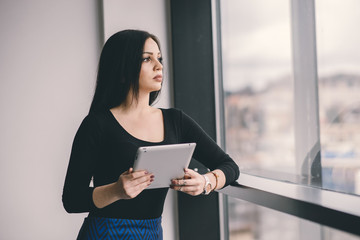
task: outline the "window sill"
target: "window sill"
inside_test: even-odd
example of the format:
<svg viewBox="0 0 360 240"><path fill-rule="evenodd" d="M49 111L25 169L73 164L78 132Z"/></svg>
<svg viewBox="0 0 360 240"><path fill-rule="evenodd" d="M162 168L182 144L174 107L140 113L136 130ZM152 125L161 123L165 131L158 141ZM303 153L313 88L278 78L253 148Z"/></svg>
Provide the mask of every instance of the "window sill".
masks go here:
<svg viewBox="0 0 360 240"><path fill-rule="evenodd" d="M348 232L360 236L360 197L358 196L325 190L313 187L263 178L242 173L238 180L238 183L218 191L231 197L247 201L292 215L340 230Z"/></svg>

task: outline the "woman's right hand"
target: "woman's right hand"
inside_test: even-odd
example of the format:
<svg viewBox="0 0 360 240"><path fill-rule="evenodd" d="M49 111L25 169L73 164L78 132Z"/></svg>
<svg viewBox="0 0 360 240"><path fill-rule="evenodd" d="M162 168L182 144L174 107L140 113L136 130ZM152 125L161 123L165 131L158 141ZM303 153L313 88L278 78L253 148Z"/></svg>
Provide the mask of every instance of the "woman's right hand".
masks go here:
<svg viewBox="0 0 360 240"><path fill-rule="evenodd" d="M143 170L138 171L134 171L132 167L130 169L121 174L116 184L119 190L119 195L120 199L130 199L134 198L139 194L152 183L154 179L154 175Z"/></svg>

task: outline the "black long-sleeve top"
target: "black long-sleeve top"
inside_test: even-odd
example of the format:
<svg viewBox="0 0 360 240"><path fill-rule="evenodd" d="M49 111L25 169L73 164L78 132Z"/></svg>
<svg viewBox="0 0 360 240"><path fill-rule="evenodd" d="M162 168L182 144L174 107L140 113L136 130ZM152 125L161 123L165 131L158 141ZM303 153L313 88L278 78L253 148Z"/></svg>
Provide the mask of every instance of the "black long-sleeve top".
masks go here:
<svg viewBox="0 0 360 240"><path fill-rule="evenodd" d="M118 122L110 111L91 113L83 120L75 136L65 181L62 198L64 207L68 213L89 212L89 216L135 219L143 219L156 218L161 216L168 188L151 189L145 190L132 200L120 200L100 209L93 204L92 193L95 187L116 182L121 174L127 170L133 165L137 149L143 146L196 142L196 146L193 157L211 170L218 169L222 170L226 177L225 186L236 180L239 175L239 169L235 162L208 136L196 122L180 110L174 109L161 109L164 123L164 141L155 143L141 140L129 134ZM88 186L93 176L93 187Z"/></svg>

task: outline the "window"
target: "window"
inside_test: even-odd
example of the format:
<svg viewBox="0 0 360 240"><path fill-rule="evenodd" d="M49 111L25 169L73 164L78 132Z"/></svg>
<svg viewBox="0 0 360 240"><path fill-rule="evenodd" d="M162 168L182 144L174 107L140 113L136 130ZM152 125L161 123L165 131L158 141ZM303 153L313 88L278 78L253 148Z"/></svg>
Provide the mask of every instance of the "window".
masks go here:
<svg viewBox="0 0 360 240"><path fill-rule="evenodd" d="M226 150L239 162L239 166L249 171L266 168L288 173L294 173L295 160L294 162L293 86L291 48L291 42L289 2L285 1L241 1L227 0L221 2L223 72L226 136Z"/></svg>
<svg viewBox="0 0 360 240"><path fill-rule="evenodd" d="M360 32L356 30L358 21L360 23L360 13L359 15L360 2L356 0L316 0L317 47L319 83L319 100L320 132L322 152L322 163L324 183L323 188L355 194L360 194L360 82Z"/></svg>
<svg viewBox="0 0 360 240"><path fill-rule="evenodd" d="M242 171L248 174L301 184L353 194L360 194L360 50L358 46L360 35L356 25L360 20L360 2L355 0L342 0L292 1L275 0L269 1L220 0L221 28L221 41L226 149L239 165ZM310 239L308 233L315 239L360 239L359 237L258 206L251 203L228 197L229 234L231 239ZM300 114L305 121L297 119Z"/></svg>
<svg viewBox="0 0 360 240"><path fill-rule="evenodd" d="M239 179L240 186L230 186L219 191L224 198L217 199L217 195L205 199L197 198L180 202L180 232L198 232L189 230L196 222L203 221L198 216L206 216L209 221L204 222L212 237L220 235L227 239L226 229L230 229L230 240L240 236L244 239L286 239L338 239L360 239L349 232L360 236L360 209L360 197L356 195L356 158L343 158L350 156L358 156L357 152L335 151L337 146L357 145L358 131L350 132L354 125L347 125L347 135L337 129L337 136L331 134L336 131L329 130L330 117L324 123L324 116L337 116L338 108L328 110L325 105L328 93L335 98L342 98L340 94L322 89L322 78L329 75L328 69L340 69L341 74L356 74L357 45L342 48L345 43L338 46L336 55L346 53L350 47L353 54L347 54L346 61L329 57L334 49L326 48L331 36L321 33L322 29L329 28L337 34L347 34L338 32L324 16L341 17L342 21L335 21L339 24L347 17L352 18L342 27L350 29L351 36L358 43L358 36L354 33L357 15L348 10L342 10L338 5L336 14L326 13L328 8L334 4L333 0L318 2L314 0L300 0L284 1L280 0L262 1L227 0L187 1L171 1L172 31L174 66L175 106L191 112L214 138L215 123L217 140L240 165L242 172ZM199 200L201 207L212 202L212 206L199 213L200 209L192 210L194 199ZM344 0L340 6L350 6L355 12L359 7L356 1ZM357 120L357 111L355 107L346 123ZM218 201L228 207L228 211L217 211ZM349 166L350 161L355 167L344 174L344 165ZM337 59L345 67L341 69L332 65ZM345 182L353 190L349 191L339 187ZM317 49L316 42L319 46L323 40L327 43ZM343 233L323 225L348 232ZM269 210L260 206L279 211L285 214ZM272 223L285 224L277 227ZM340 113L343 126L344 117ZM342 157L335 160L334 155ZM353 92L348 88L346 93Z"/></svg>

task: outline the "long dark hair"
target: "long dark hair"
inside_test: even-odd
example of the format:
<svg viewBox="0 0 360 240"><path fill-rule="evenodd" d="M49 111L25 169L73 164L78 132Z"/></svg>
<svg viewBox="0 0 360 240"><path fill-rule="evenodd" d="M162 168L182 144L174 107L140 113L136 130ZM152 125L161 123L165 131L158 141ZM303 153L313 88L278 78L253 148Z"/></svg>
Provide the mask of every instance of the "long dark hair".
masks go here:
<svg viewBox="0 0 360 240"><path fill-rule="evenodd" d="M96 87L90 110L89 112L107 110L120 105L125 101L130 90L134 91L133 98L137 101L138 99L139 87L139 78L142 61L143 48L146 40L150 38L154 40L160 49L159 41L157 37L145 31L135 30L126 30L115 33L107 40L102 50L98 68ZM149 102L150 105L154 103L160 93L160 89L159 91L151 92Z"/></svg>

